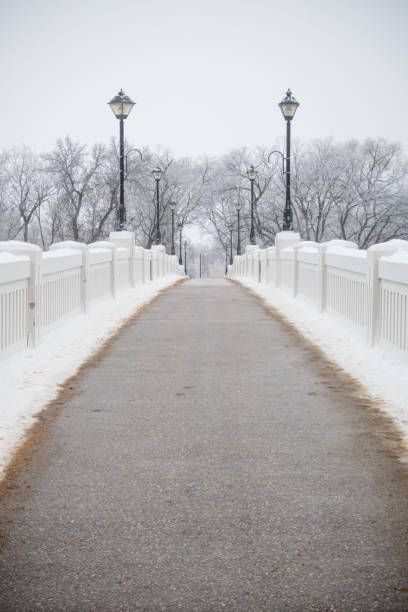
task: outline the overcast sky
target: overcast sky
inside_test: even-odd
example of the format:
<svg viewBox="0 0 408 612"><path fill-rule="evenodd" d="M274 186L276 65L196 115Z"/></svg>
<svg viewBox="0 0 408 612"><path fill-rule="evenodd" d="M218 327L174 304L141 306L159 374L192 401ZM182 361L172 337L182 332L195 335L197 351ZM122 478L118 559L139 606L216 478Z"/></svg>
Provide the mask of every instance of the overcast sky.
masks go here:
<svg viewBox="0 0 408 612"><path fill-rule="evenodd" d="M408 152L408 122L405 116L405 104L408 99L407 70L408 48L408 2L404 0L225 0L123 0L119 3L103 0L0 0L0 69L2 94L0 98L0 149L24 143L40 151L50 149L57 138L67 134L84 143L105 142L118 133L118 123L106 103L122 88L137 103L126 122L126 136L136 146L167 146L177 155L219 155L237 146L268 145L284 135L284 123L277 104L289 86L301 104L293 123L293 135L303 140L331 135L340 140L382 136L401 142Z"/></svg>

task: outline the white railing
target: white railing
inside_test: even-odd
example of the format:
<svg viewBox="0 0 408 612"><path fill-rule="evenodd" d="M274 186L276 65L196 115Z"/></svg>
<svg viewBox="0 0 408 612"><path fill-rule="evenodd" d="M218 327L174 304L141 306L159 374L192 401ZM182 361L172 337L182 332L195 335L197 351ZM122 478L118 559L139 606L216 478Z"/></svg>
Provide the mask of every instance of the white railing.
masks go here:
<svg viewBox="0 0 408 612"><path fill-rule="evenodd" d="M303 300L305 305L330 314L337 323L350 333L358 336L371 346L378 344L395 355L408 361L408 241L394 240L373 246L366 250L359 250L355 244L346 241L336 240L320 244L312 242L301 241L299 234L292 232L282 232L276 236L276 246L262 250L255 246L248 246L244 255L236 256L228 274L230 278L247 280L272 286L298 299Z"/></svg>
<svg viewBox="0 0 408 612"><path fill-rule="evenodd" d="M110 240L87 245L70 241L53 244L48 252L44 252L36 245L15 241L0 242L0 359L24 347L38 345L40 339L56 326L61 325L71 317L89 310L93 304L102 299L114 299L120 290L147 283L169 274L184 275L183 267L178 265L177 256L166 255L164 246L158 245L149 250L134 245L134 235L130 232L111 232Z"/></svg>
<svg viewBox="0 0 408 612"><path fill-rule="evenodd" d="M42 254L39 305L40 303L40 314L39 327L43 331L47 328L51 328L70 317L80 312L81 308L81 293L80 288L82 257L80 253L71 249L62 249L58 251L46 252Z"/></svg>
<svg viewBox="0 0 408 612"><path fill-rule="evenodd" d="M14 348L19 348L24 346L26 341L27 317L29 305L28 300L28 289L30 274L30 261L25 256L16 256L10 253L0 253L0 278L4 281L0 283L0 353L6 355Z"/></svg>

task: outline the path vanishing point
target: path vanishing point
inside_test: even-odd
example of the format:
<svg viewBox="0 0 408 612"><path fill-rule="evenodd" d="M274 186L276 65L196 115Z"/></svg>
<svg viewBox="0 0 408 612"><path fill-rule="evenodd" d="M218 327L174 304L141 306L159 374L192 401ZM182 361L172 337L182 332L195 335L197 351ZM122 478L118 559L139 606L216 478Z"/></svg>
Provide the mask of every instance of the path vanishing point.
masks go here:
<svg viewBox="0 0 408 612"><path fill-rule="evenodd" d="M92 359L61 395L59 412L1 503L0 611L97 611L145 610L156 611L403 611L408 611L408 475L395 450L392 425L351 379L325 360L324 356L242 287L224 280L191 280L164 292L124 328L97 357Z"/></svg>

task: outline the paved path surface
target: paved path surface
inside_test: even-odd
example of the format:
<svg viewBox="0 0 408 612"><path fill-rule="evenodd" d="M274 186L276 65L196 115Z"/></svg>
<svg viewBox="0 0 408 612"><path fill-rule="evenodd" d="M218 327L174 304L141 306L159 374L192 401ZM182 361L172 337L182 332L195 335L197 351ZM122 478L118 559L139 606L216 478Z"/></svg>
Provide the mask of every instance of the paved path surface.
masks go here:
<svg viewBox="0 0 408 612"><path fill-rule="evenodd" d="M1 515L13 521L6 536L0 566L0 610L76 610L80 611L159 610L207 611L408 610L407 532L408 528L407 481L400 466L383 445L385 423L351 397L350 385L326 368L323 359L263 309L262 303L239 287L224 281L190 281L161 295L116 340L100 360L84 370L76 382L77 391L64 407L54 426L2 506Z"/></svg>

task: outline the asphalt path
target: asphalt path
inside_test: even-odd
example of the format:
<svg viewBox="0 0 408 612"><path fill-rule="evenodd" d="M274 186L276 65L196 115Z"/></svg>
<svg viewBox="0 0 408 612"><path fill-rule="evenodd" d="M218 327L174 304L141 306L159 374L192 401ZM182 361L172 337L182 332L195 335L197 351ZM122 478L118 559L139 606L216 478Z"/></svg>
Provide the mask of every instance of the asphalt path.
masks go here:
<svg viewBox="0 0 408 612"><path fill-rule="evenodd" d="M95 611L146 610L221 611L408 611L408 484L406 471L398 459L398 436L361 389L243 288L223 280L189 281L163 293L130 324L70 384L70 394L59 398L59 415L0 505L3 544L0 560L0 610Z"/></svg>

